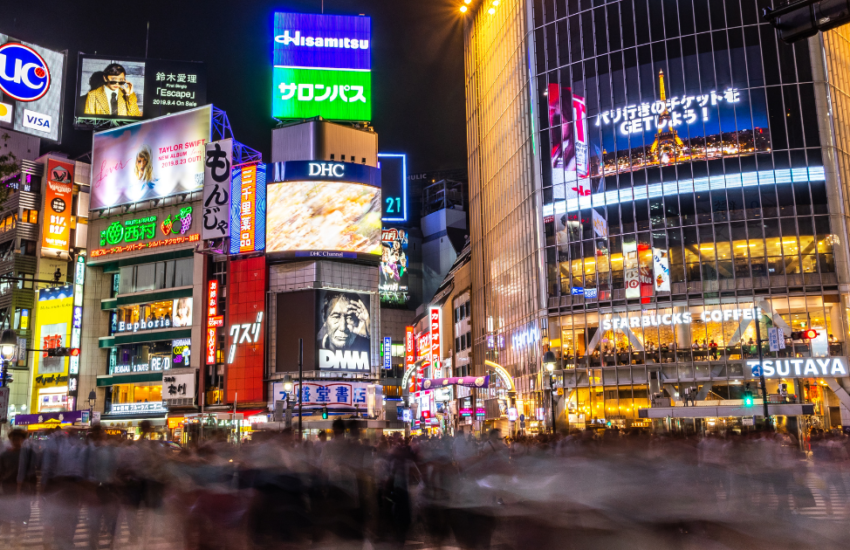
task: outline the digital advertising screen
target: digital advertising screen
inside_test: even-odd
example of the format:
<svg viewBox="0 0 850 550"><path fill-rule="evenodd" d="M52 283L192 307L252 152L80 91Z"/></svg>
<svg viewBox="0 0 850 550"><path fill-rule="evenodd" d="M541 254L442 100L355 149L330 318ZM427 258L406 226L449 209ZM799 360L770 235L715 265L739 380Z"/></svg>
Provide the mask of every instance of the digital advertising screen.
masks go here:
<svg viewBox="0 0 850 550"><path fill-rule="evenodd" d="M381 173L382 203L382 221L387 222L406 222L408 218L407 213L407 172L406 155L391 153L379 153L378 156Z"/></svg>
<svg viewBox="0 0 850 550"><path fill-rule="evenodd" d="M41 254L48 257L68 259L70 237L72 197L75 163L52 158L48 159L46 187L44 193L44 223L42 223L42 232Z"/></svg>
<svg viewBox="0 0 850 550"><path fill-rule="evenodd" d="M382 232L382 253L380 271L379 291L382 304L393 305L406 305L409 300L409 285L407 248L408 244L408 235L406 229L396 228L385 228Z"/></svg>
<svg viewBox="0 0 850 550"><path fill-rule="evenodd" d="M265 249L266 197L266 165L262 163L252 163L235 168L232 172L230 200L230 220L229 225L230 239L230 253L235 254L261 251Z"/></svg>
<svg viewBox="0 0 850 550"><path fill-rule="evenodd" d="M317 321L316 354L319 370L326 371L367 372L371 371L370 351L371 353L370 316L371 295L367 294L345 291L319 290L317 294Z"/></svg>
<svg viewBox="0 0 850 550"><path fill-rule="evenodd" d="M150 119L199 107L206 103L206 69L204 63L136 58L120 58L79 54L75 109L75 125L79 127L91 127L104 120L138 121Z"/></svg>
<svg viewBox="0 0 850 550"><path fill-rule="evenodd" d="M73 313L74 293L71 284L62 287L38 290L34 335L34 343L40 350L69 347ZM49 357L46 351L34 352L33 383L33 410L40 410L39 394L41 389L64 387L63 393L67 393L68 379L68 357ZM45 399L52 400L51 395L48 391ZM66 398L57 394L57 400Z"/></svg>
<svg viewBox="0 0 850 550"><path fill-rule="evenodd" d="M59 142L61 138L63 87L65 74L66 54L47 49L31 43L23 42L4 34L0 34L0 128L6 128L41 138Z"/></svg>
<svg viewBox="0 0 850 550"><path fill-rule="evenodd" d="M268 253L283 253L298 257L318 257L381 260L381 191L378 171L372 167L347 163L294 161L284 163L283 170L277 169L277 176L284 180L267 186L266 247Z"/></svg>
<svg viewBox="0 0 850 550"><path fill-rule="evenodd" d="M205 143L210 140L212 120L212 106L206 106L152 120L94 133L93 142L90 210L96 210L189 192L202 190L204 181Z"/></svg>
<svg viewBox="0 0 850 550"><path fill-rule="evenodd" d="M368 17L278 12L274 17L272 117L282 119L299 119L321 116L330 120L371 121L372 96L371 79L371 19Z"/></svg>

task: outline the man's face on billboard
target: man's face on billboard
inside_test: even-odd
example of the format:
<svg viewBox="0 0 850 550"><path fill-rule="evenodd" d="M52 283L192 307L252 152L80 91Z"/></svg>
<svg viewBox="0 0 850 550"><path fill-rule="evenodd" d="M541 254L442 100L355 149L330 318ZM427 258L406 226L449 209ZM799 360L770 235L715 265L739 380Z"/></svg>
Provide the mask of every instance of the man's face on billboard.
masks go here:
<svg viewBox="0 0 850 550"><path fill-rule="evenodd" d="M127 76L123 73L115 76L104 76L105 86L111 90L118 90L125 82Z"/></svg>
<svg viewBox="0 0 850 550"><path fill-rule="evenodd" d="M348 345L348 341L352 334L349 321L349 301L345 298L340 298L335 300L326 320L326 329L331 345L335 348L340 349L344 348Z"/></svg>

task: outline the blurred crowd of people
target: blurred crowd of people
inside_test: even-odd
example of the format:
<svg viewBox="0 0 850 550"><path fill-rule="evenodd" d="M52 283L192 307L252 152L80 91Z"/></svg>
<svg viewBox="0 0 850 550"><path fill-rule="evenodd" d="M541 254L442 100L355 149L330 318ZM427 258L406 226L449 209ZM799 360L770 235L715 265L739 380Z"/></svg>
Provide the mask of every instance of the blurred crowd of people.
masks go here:
<svg viewBox="0 0 850 550"><path fill-rule="evenodd" d="M479 439L470 436L405 438L399 434L366 441L355 425L336 420L331 434L300 442L292 431L255 433L252 441L237 446L217 439L192 448L177 449L148 438L151 426L142 424L142 440L109 439L97 426L87 432L55 432L45 439L28 439L25 431L13 430L0 460L0 548L20 548L38 510L45 548L60 550L75 548L75 533L84 532L90 548L145 548L154 543L189 549L346 548L400 548L414 540L420 548L583 548L610 545L662 548L705 543L712 547L800 547L837 548L846 546L850 471L847 438L839 433L814 433L809 451L788 435L765 430L724 436L650 435L640 431L575 431L567 435L503 438L497 429Z"/></svg>

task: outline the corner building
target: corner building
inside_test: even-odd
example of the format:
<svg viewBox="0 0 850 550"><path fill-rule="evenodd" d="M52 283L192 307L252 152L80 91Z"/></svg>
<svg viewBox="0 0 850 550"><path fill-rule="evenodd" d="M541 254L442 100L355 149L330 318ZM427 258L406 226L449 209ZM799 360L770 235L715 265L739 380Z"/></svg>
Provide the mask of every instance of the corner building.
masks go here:
<svg viewBox="0 0 850 550"><path fill-rule="evenodd" d="M770 408L779 425L829 428L849 424L846 366L848 327L848 169L845 91L849 31L844 27L790 46L779 41L772 26L761 22L756 0L515 1L472 3L465 25L475 340L484 357L505 367L515 379L518 412L539 417L551 402L540 360L548 348L557 356L555 383L565 391L554 399L558 429L604 425L680 428L733 428L741 425L741 401L747 384L760 397L753 371L758 355L755 317L759 318L763 355L766 375L769 400L794 406ZM685 393L719 407L710 412L680 409ZM806 358L845 366L825 372L805 369ZM781 328L780 351L769 351L768 335L771 328ZM810 328L819 333L813 340L794 339L791 334ZM485 398L513 398L501 389L491 389Z"/></svg>

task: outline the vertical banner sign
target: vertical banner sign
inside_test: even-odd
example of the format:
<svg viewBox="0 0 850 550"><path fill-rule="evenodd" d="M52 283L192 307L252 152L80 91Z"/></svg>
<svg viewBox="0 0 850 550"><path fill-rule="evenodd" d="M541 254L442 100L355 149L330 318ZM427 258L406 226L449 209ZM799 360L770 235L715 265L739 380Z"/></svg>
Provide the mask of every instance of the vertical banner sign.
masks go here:
<svg viewBox="0 0 850 550"><path fill-rule="evenodd" d="M440 329L440 309L435 307L430 309L430 332L431 354L432 377L443 377L436 371L441 370L440 364L441 360Z"/></svg>
<svg viewBox="0 0 850 550"><path fill-rule="evenodd" d="M587 130L587 110L584 98L579 97L574 95L572 99L573 113L573 118L575 126L575 151L577 176L579 180L587 179L590 173L589 152L589 142ZM583 195L581 183L578 183L579 195Z"/></svg>
<svg viewBox="0 0 850 550"><path fill-rule="evenodd" d="M769 346L770 351L779 351L779 336L778 331L782 329L775 328L771 327L773 328L768 328L768 332Z"/></svg>
<svg viewBox="0 0 850 550"><path fill-rule="evenodd" d="M405 326L405 360L404 364L405 374L406 375L414 365L416 360L415 351L415 342L414 327L410 326ZM414 386L410 384L411 391ZM412 375L414 379L416 375Z"/></svg>
<svg viewBox="0 0 850 550"><path fill-rule="evenodd" d="M639 266L636 241L632 240L624 240L623 244L624 268L624 276L626 295L627 299L640 297L640 287Z"/></svg>
<svg viewBox="0 0 850 550"><path fill-rule="evenodd" d="M595 208L591 209L592 215L592 223L595 235L600 238L608 238L608 227L607 220L599 214Z"/></svg>
<svg viewBox="0 0 850 550"><path fill-rule="evenodd" d="M259 163L255 163L236 168L232 174L230 222L230 253L234 254L261 251L265 249L266 189L266 165Z"/></svg>
<svg viewBox="0 0 850 550"><path fill-rule="evenodd" d="M392 349L392 341L391 337L384 337L383 342L383 365L384 369L392 369L392 359L391 355Z"/></svg>
<svg viewBox="0 0 850 550"><path fill-rule="evenodd" d="M75 263L74 288L74 303L71 340L71 347L75 350L79 350L81 346L81 336L83 305L83 291L85 279L85 267L86 255L79 254ZM79 351L72 353L69 359L69 375L75 377L79 375L79 370L80 360Z"/></svg>
<svg viewBox="0 0 850 550"><path fill-rule="evenodd" d="M217 309L218 295L218 281L214 279L209 281L208 288L208 295L207 310L208 322L206 348L206 364L211 365L216 363L217 339L217 332L216 327L222 324L224 320L217 320L218 313ZM217 321L223 321L219 324Z"/></svg>
<svg viewBox="0 0 850 550"><path fill-rule="evenodd" d="M75 163L49 158L47 169L47 183L45 191L45 200L42 243L41 256L68 259L70 237L70 227L74 173Z"/></svg>
<svg viewBox="0 0 850 550"><path fill-rule="evenodd" d="M230 235L230 204L232 153L232 139L227 139L205 144L204 192L203 229L202 236L203 240L224 238Z"/></svg>
<svg viewBox="0 0 850 550"><path fill-rule="evenodd" d="M652 249L653 260L654 282L655 291L670 291L670 275L668 251L664 249L656 248Z"/></svg>

